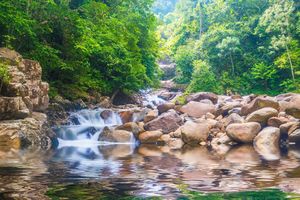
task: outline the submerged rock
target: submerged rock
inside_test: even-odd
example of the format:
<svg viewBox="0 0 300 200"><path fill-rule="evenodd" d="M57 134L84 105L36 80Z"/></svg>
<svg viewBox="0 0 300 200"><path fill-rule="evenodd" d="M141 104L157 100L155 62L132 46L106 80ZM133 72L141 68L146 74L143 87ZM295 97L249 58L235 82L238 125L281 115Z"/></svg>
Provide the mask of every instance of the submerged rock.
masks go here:
<svg viewBox="0 0 300 200"><path fill-rule="evenodd" d="M254 147L255 149L264 159L269 160L276 160L280 159L280 150L279 146L280 138L280 129L275 127L268 127L264 129L255 137L254 142Z"/></svg>
<svg viewBox="0 0 300 200"><path fill-rule="evenodd" d="M231 124L226 128L226 132L229 137L233 140L240 143L251 143L257 135L261 129L261 127L259 123L255 122L250 122L246 123Z"/></svg>

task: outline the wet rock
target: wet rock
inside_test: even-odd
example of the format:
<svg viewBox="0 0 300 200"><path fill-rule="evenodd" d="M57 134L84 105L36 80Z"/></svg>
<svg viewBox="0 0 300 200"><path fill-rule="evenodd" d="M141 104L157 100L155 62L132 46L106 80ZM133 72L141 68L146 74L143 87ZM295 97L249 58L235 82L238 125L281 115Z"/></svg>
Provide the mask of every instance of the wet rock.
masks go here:
<svg viewBox="0 0 300 200"><path fill-rule="evenodd" d="M168 147L173 150L180 149L184 146L184 143L181 138L170 138L170 139L167 143Z"/></svg>
<svg viewBox="0 0 300 200"><path fill-rule="evenodd" d="M143 132L144 130L144 129L140 127L137 123L133 122L129 122L127 123L126 123L122 125L117 127L116 130L123 130L128 131L133 133L136 138L138 138L139 133Z"/></svg>
<svg viewBox="0 0 300 200"><path fill-rule="evenodd" d="M219 155L224 155L230 150L232 141L231 138L228 137L226 133L220 133L216 136L218 137L213 138L210 144L211 148Z"/></svg>
<svg viewBox="0 0 300 200"><path fill-rule="evenodd" d="M285 134L289 135L290 134L295 130L299 128L300 128L300 122L290 122L283 124L279 127L280 129L281 134Z"/></svg>
<svg viewBox="0 0 300 200"><path fill-rule="evenodd" d="M176 130L181 126L183 122L180 116L173 110L169 110L168 112L164 113L157 118L145 124L144 128L148 131L162 130L163 133L168 133L172 132Z"/></svg>
<svg viewBox="0 0 300 200"><path fill-rule="evenodd" d="M295 143L299 144L300 142L300 129L297 129L290 134L289 135L289 142L294 143Z"/></svg>
<svg viewBox="0 0 300 200"><path fill-rule="evenodd" d="M261 127L259 123L255 122L249 122L247 123L231 124L226 128L226 132L229 137L233 140L239 143L249 143L253 142L253 140L259 132L261 129Z"/></svg>
<svg viewBox="0 0 300 200"><path fill-rule="evenodd" d="M217 104L218 100L218 96L216 94L208 92L201 92L193 94L192 94L187 97L187 102L195 101L196 102L200 102L202 100L206 99L210 100L213 104Z"/></svg>
<svg viewBox="0 0 300 200"><path fill-rule="evenodd" d="M158 117L158 111L156 110L150 110L144 118L144 122L146 123L151 121Z"/></svg>
<svg viewBox="0 0 300 200"><path fill-rule="evenodd" d="M268 121L268 123L267 121L268 126L276 127L278 128L283 124L287 123L287 122L290 120L284 117L271 117Z"/></svg>
<svg viewBox="0 0 300 200"><path fill-rule="evenodd" d="M139 138L139 141L143 144L151 143L155 143L159 142L160 137L164 134L160 131L147 131L142 133L141 133L138 138Z"/></svg>
<svg viewBox="0 0 300 200"><path fill-rule="evenodd" d="M132 140L133 134L131 132L123 130L113 130L113 131L106 129L106 131L105 129L101 135L100 133L99 140L100 141L110 142L117 143L128 143L132 142Z"/></svg>
<svg viewBox="0 0 300 200"><path fill-rule="evenodd" d="M134 112L131 110L125 110L127 111L123 111L119 112L120 117L123 123L125 123L132 122L133 120L133 116Z"/></svg>
<svg viewBox="0 0 300 200"><path fill-rule="evenodd" d="M182 113L186 113L188 116L193 117L199 118L203 116L208 113L210 113L215 114L216 110L215 106L213 105L206 104L198 102L192 101L187 104L181 107L180 110Z"/></svg>
<svg viewBox="0 0 300 200"><path fill-rule="evenodd" d="M105 110L101 112L100 115L102 119L106 120L112 116L112 111L110 110Z"/></svg>
<svg viewBox="0 0 300 200"><path fill-rule="evenodd" d="M235 113L230 114L228 117L227 117L222 120L222 122L224 125L226 127L231 124L238 123L242 123L244 122L244 118L243 118L239 115Z"/></svg>
<svg viewBox="0 0 300 200"><path fill-rule="evenodd" d="M161 114L168 111L169 110L174 109L175 105L174 103L165 103L160 105L157 107L157 108L159 112L159 114Z"/></svg>
<svg viewBox="0 0 300 200"><path fill-rule="evenodd" d="M210 125L206 123L196 123L191 121L187 121L181 128L181 133L183 142L187 144L199 144L202 142L207 140L209 133L210 129Z"/></svg>
<svg viewBox="0 0 300 200"><path fill-rule="evenodd" d="M279 104L274 98L268 97L264 97L260 96L260 97L255 98L252 102L242 107L241 112L242 116L247 115L256 111L263 108L269 107L274 108L274 109L279 110Z"/></svg>
<svg viewBox="0 0 300 200"><path fill-rule="evenodd" d="M252 113L248 116L247 115L246 121L249 122L257 122L261 124L263 126L267 125L268 119L270 119L272 117L277 117L278 115L278 111L276 109L267 107L268 108L263 108L256 111Z"/></svg>
<svg viewBox="0 0 300 200"><path fill-rule="evenodd" d="M23 119L30 116L31 113L22 99L22 97L0 97L0 120L19 119Z"/></svg>
<svg viewBox="0 0 300 200"><path fill-rule="evenodd" d="M280 136L280 129L275 127L268 127L264 129L255 137L254 142L254 147L255 149L264 159L269 160L276 160L280 159L280 150L279 146Z"/></svg>

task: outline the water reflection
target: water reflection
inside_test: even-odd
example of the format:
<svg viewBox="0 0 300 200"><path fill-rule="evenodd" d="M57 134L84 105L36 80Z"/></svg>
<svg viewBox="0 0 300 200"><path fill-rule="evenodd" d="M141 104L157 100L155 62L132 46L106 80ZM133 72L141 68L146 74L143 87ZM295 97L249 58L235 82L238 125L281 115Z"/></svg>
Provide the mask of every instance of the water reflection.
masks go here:
<svg viewBox="0 0 300 200"><path fill-rule="evenodd" d="M46 194L59 195L56 191L58 186L65 188L71 187L84 189L88 185L90 189L94 187L98 190L91 194L89 189L89 195L97 194L146 197L151 196L162 196L169 199L175 199L186 195L184 191L213 192L229 192L258 190L266 188L278 188L282 191L300 193L300 147L291 147L288 153L282 156L280 160L271 162L262 159L251 145L238 146L230 149L224 154L220 155L203 147L196 147L186 146L180 150L172 150L164 146L142 145L137 147L127 144L115 145L97 145L90 147L65 147L43 153L40 149L30 149L22 150L8 149L0 150L0 199L48 199ZM181 189L184 184L185 190Z"/></svg>

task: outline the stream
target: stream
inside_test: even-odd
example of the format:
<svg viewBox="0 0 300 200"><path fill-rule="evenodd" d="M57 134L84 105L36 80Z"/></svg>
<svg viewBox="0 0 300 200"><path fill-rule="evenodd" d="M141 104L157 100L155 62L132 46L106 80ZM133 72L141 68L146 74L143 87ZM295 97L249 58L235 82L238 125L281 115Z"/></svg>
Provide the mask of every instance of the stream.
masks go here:
<svg viewBox="0 0 300 200"><path fill-rule="evenodd" d="M263 160L254 149L252 145L246 145L236 146L228 150L226 154L221 156L205 147L192 147L186 146L180 150L173 150L166 146L146 145L139 145L134 138L128 143L119 143L99 142L98 138L105 127L112 128L122 124L122 120L115 110L108 119L104 119L99 115L104 109L82 110L71 114L68 125L53 128L59 138L58 147L48 151L33 148L18 150L1 148L0 155L0 199L65 199L143 199L147 198L166 199L300 199L300 147L292 146L288 152L282 152L280 160L271 162ZM150 96L147 104L158 104L164 102L156 97Z"/></svg>

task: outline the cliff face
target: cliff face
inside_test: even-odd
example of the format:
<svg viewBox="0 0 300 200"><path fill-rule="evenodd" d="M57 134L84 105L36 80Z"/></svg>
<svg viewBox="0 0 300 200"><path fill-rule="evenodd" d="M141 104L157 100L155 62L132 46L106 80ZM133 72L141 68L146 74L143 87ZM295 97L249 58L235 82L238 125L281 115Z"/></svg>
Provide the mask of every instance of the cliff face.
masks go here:
<svg viewBox="0 0 300 200"><path fill-rule="evenodd" d="M47 120L46 114L40 113L47 109L49 103L49 99L48 95L49 85L41 80L42 73L42 69L39 63L35 61L24 59L22 57L19 53L5 48L0 48L0 67L5 67L9 78L7 82L3 84L0 93L0 145L11 145L15 147L21 145L25 142L27 144L41 144L43 139L47 139L46 134L42 130Z"/></svg>

